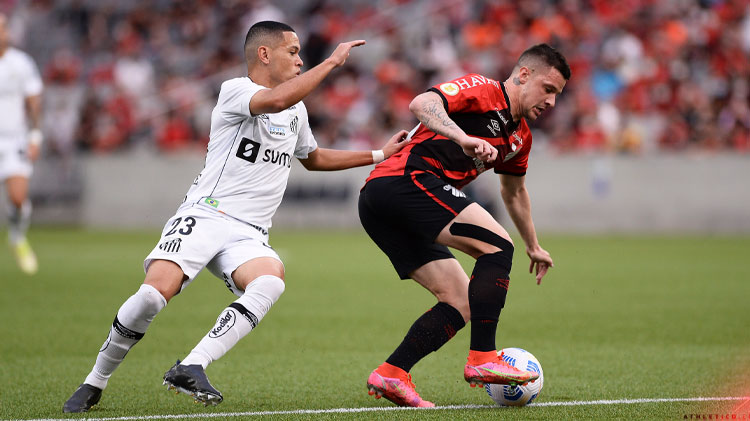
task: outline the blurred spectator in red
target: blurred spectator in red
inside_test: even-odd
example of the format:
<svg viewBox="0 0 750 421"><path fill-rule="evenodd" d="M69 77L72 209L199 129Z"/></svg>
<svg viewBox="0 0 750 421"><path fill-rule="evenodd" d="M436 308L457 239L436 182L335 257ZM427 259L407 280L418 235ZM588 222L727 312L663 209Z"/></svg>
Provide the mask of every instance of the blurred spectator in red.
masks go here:
<svg viewBox="0 0 750 421"><path fill-rule="evenodd" d="M257 20L282 20L295 28L300 38L306 68L316 66L341 40L363 38L369 43L350 57L351 66L333 74L311 98L310 121L316 132L332 136L320 142L344 142L341 132L366 145L382 136L380 132L412 127L416 122L407 111L408 98L436 83L473 70L498 79L509 73L514 64L503 58L517 56L532 44L546 41L569 56L573 76L565 89L576 94L562 96L553 111L535 126L536 138L549 150L568 153L606 151L643 154L694 150L750 152L749 92L750 76L750 5L747 0L626 0L615 2L604 0L470 0L384 0L377 2L350 2L346 0L301 0L280 6L269 0L255 0L247 2L210 0L114 2L44 0L31 2L10 2L11 30L17 42L33 56L62 93L46 106L73 123L79 149L103 152L141 144L159 149L164 127L186 123L192 130L192 136L205 144L217 84L229 75L245 76L241 46L235 39ZM71 149L70 135L55 141L61 150ZM168 114L173 103L178 115ZM113 114L113 109L122 109L123 115Z"/></svg>
<svg viewBox="0 0 750 421"><path fill-rule="evenodd" d="M157 135L157 143L160 150L167 152L184 149L191 145L195 136L193 129L188 120L174 109L169 112L166 120Z"/></svg>

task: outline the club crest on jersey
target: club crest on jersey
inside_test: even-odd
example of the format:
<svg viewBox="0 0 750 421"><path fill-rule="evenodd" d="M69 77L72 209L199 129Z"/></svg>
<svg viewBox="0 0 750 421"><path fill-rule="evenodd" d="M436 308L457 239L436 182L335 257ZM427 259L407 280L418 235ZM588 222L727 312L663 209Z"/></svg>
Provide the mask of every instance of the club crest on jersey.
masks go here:
<svg viewBox="0 0 750 421"><path fill-rule="evenodd" d="M161 250L168 253L175 253L180 251L182 238L176 238L171 240L170 240L160 244L158 247Z"/></svg>
<svg viewBox="0 0 750 421"><path fill-rule="evenodd" d="M457 84L450 82L446 83L444 83L439 86L440 90L447 95L451 96L455 96L460 90L459 86Z"/></svg>
<svg viewBox="0 0 750 421"><path fill-rule="evenodd" d="M511 136L511 142L510 147L511 151L503 157L503 162L507 162L516 155L520 151L523 144L522 138L514 131Z"/></svg>
<svg viewBox="0 0 750 421"><path fill-rule="evenodd" d="M290 128L291 132L295 134L295 135L298 134L298 120L299 120L298 116L294 116L294 117L290 123Z"/></svg>

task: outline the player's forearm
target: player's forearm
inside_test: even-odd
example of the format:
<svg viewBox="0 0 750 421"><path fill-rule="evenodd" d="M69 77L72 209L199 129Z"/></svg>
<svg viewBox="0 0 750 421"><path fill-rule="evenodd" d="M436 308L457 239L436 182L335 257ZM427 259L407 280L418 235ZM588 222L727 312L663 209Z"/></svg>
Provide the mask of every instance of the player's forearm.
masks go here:
<svg viewBox="0 0 750 421"><path fill-rule="evenodd" d="M29 124L32 129L39 129L41 124L41 95L34 95L26 98L27 113Z"/></svg>
<svg viewBox="0 0 750 421"><path fill-rule="evenodd" d="M272 89L261 91L255 94L250 102L250 109L253 114L274 113L283 111L302 100L314 90L336 66L331 60L326 60L318 65L300 75L280 84Z"/></svg>
<svg viewBox="0 0 750 421"><path fill-rule="evenodd" d="M374 163L372 151L347 151L321 148L316 149L307 160L300 160L305 168L312 171L334 171L369 165Z"/></svg>
<svg viewBox="0 0 750 421"><path fill-rule="evenodd" d="M503 190L501 194L507 210L519 233L526 245L527 249L535 249L539 247L538 241L531 213L531 207L530 198L525 187L515 191Z"/></svg>
<svg viewBox="0 0 750 421"><path fill-rule="evenodd" d="M441 99L437 94L431 92L427 92L416 97L411 103L409 108L423 125L435 133L452 140L458 143L459 139L466 137L466 133L451 119L445 109Z"/></svg>

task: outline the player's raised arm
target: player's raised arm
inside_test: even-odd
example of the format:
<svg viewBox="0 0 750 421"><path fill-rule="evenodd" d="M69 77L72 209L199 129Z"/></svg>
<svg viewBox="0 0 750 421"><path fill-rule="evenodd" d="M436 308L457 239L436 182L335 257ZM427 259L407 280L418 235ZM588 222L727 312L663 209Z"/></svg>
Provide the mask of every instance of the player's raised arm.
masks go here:
<svg viewBox="0 0 750 421"><path fill-rule="evenodd" d="M461 146L465 154L469 156L474 157L486 162L493 162L497 156L497 150L485 140L469 136L450 118L439 95L433 92L426 92L419 95L413 99L409 106L410 111L417 117L422 124L437 134L445 137L455 142Z"/></svg>
<svg viewBox="0 0 750 421"><path fill-rule="evenodd" d="M319 148L309 153L308 158L299 160L307 170L316 171L330 171L339 170L368 165L375 163L376 164L396 153L406 146L410 142L406 138L408 134L404 129L395 134L389 139L381 150L371 151L350 151Z"/></svg>
<svg viewBox="0 0 750 421"><path fill-rule="evenodd" d="M302 61L299 57L299 40L294 32L285 32L285 41L274 48L270 48L263 45L259 46L255 52L256 57L248 57L248 65L250 74L250 63L253 59L258 66L268 66L274 60L286 61L293 60L295 64L290 78L272 86L256 81L272 89L262 90L255 94L250 101L250 110L252 114L276 113L286 109L300 101L312 92L332 70L344 64L352 48L366 44L364 40L358 40L346 42L339 44L330 57L308 71L301 73Z"/></svg>

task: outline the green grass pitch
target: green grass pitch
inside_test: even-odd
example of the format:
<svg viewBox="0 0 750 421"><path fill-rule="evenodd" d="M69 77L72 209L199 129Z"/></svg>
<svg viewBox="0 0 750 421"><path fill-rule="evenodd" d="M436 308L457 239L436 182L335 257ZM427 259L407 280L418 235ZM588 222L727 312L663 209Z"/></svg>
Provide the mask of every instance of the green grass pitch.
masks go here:
<svg viewBox="0 0 750 421"><path fill-rule="evenodd" d="M367 396L365 382L369 372L388 356L417 317L435 303L431 295L411 281L399 281L385 257L362 232L279 232L271 234L271 243L286 262L287 291L258 328L207 370L212 382L226 397L220 406L207 408L193 404L188 397L167 392L160 379L177 358L183 358L212 325L219 312L234 299L221 281L204 272L155 319L144 339L132 351L112 378L100 404L85 416L98 418L172 416L214 415L217 419L448 419L688 419L737 411L738 419L750 419L750 405L740 400L652 402L561 406L564 402L635 399L750 396L750 237L648 236L541 236L542 245L551 252L557 265L539 287L527 272L528 259L518 247L507 304L501 315L497 342L500 347L520 346L534 353L544 367L545 385L535 407L493 408L486 392L468 387L461 375L468 347L468 327L411 371L420 394L438 405L477 405L471 408L369 412L276 413L280 411L344 408L392 408L392 403ZM118 307L143 282L142 260L158 240L158 232L110 232L35 228L29 236L40 260L40 271L34 278L21 275L6 248L0 245L0 419L83 418L61 413L62 404L89 372ZM220 416L224 413L253 413L268 410L265 415Z"/></svg>

